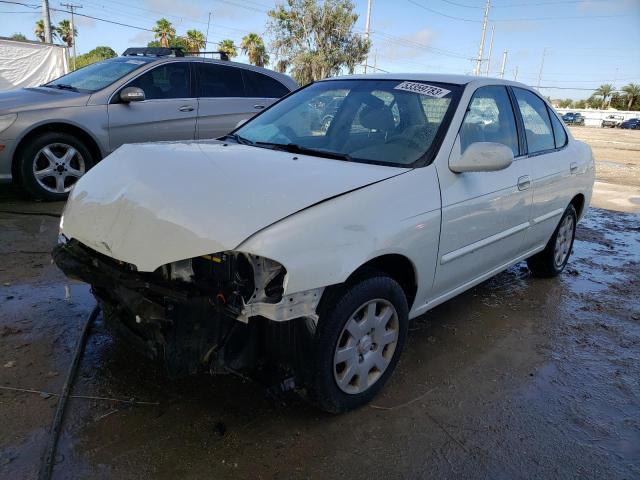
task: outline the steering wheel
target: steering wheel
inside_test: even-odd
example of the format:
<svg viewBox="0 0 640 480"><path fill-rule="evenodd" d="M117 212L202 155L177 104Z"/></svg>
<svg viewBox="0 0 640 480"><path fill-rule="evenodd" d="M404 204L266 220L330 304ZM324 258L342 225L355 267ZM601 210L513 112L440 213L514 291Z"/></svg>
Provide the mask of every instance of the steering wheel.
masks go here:
<svg viewBox="0 0 640 480"><path fill-rule="evenodd" d="M402 145L419 150L423 148L424 146L414 139L412 138L399 136L395 136L384 143L386 144L397 144Z"/></svg>

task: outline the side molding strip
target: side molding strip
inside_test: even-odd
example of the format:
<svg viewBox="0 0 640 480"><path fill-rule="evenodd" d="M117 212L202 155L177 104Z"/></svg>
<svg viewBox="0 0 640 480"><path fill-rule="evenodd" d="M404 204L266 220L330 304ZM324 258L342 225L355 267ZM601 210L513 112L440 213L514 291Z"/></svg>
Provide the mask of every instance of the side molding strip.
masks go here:
<svg viewBox="0 0 640 480"><path fill-rule="evenodd" d="M491 244L527 229L530 225L529 221L524 223L520 224L501 232L448 253L441 257L440 264L445 264L458 258L476 251Z"/></svg>
<svg viewBox="0 0 640 480"><path fill-rule="evenodd" d="M561 214L565 211L561 208L554 210L538 217L534 218L532 222L533 224L537 224L542 222L548 219L552 218Z"/></svg>

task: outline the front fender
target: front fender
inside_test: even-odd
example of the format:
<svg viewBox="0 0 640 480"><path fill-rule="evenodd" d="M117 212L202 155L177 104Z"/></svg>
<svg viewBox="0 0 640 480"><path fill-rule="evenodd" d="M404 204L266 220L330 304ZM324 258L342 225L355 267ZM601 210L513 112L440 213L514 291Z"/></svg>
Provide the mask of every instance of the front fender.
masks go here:
<svg viewBox="0 0 640 480"><path fill-rule="evenodd" d="M426 166L324 202L280 221L255 234L241 244L235 249L275 260L284 265L288 273L284 294L291 294L344 282L355 270L369 260L385 254L399 254L405 256L414 264L418 285L417 300L425 297L432 285L437 257L440 231L440 192L434 166Z"/></svg>

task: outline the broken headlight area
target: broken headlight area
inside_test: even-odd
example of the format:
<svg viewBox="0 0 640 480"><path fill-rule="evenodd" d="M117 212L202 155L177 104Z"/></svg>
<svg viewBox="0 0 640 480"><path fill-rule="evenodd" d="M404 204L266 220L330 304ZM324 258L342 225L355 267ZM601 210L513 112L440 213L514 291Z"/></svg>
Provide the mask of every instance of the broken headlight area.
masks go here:
<svg viewBox="0 0 640 480"><path fill-rule="evenodd" d="M278 354L289 349L270 341L275 337L291 342L298 334L282 335L281 331L293 328L293 322L271 322L260 313L264 310L269 315L284 309L281 305L286 305L289 316L279 313L277 319L292 319L293 315L310 309L300 298L283 298L286 271L282 265L271 260L239 252L224 252L175 262L163 266L152 272L138 272L135 266L101 254L72 239L54 248L53 257L55 262L68 276L89 283L102 308L105 322L152 357L161 360L170 375L174 377L209 370L220 372L229 370L247 372L255 368L276 349ZM317 302L313 296L312 309L314 314Z"/></svg>

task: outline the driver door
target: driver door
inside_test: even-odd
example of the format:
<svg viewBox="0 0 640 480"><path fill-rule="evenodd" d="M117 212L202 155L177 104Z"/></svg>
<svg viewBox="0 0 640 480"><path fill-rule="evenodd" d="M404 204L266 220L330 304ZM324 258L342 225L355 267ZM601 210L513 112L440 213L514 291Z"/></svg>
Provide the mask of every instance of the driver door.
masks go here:
<svg viewBox="0 0 640 480"><path fill-rule="evenodd" d="M448 164L440 164L436 166L441 188L442 208L442 220L440 244L432 300L444 296L450 297L474 283L499 271L508 263L521 254L528 228L532 199L531 179L523 149L520 145L512 102L505 86L495 85L480 88L474 93L449 158L461 156L469 145L476 142L492 142L504 144L512 149L515 160L508 168L499 171L454 173L448 168Z"/></svg>
<svg viewBox="0 0 640 480"><path fill-rule="evenodd" d="M167 62L144 73L124 86L141 88L145 93L145 101L125 103L119 102L108 105L109 131L109 143L111 152L123 144L167 140L192 140L195 136L197 111L198 111L197 99L193 94L190 62ZM117 92L113 99L118 98Z"/></svg>

